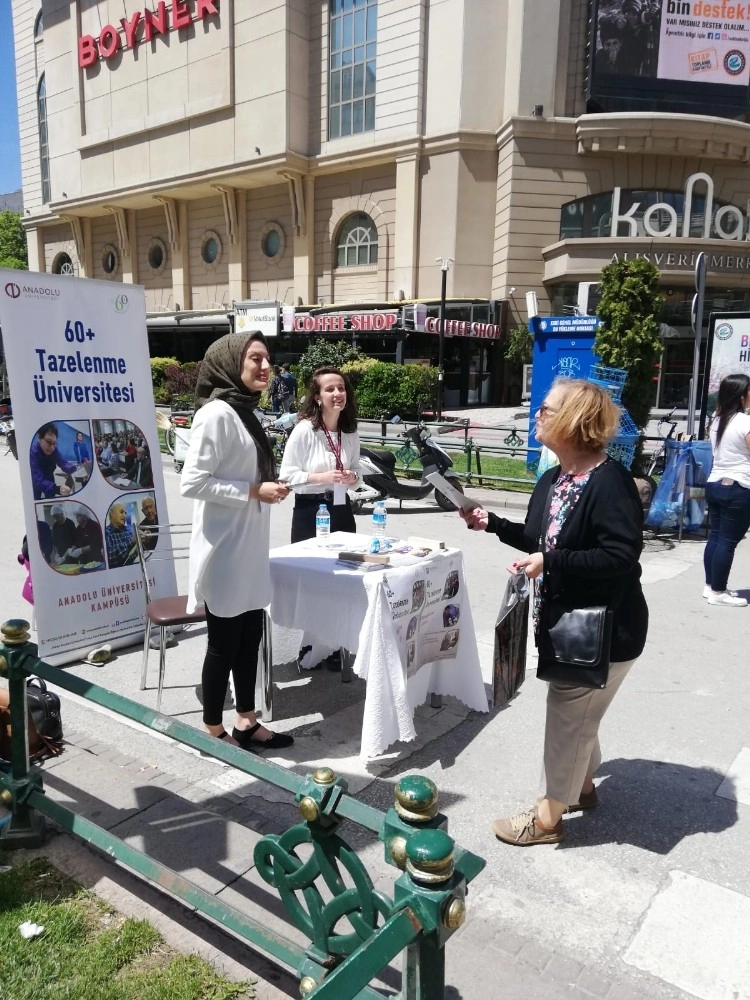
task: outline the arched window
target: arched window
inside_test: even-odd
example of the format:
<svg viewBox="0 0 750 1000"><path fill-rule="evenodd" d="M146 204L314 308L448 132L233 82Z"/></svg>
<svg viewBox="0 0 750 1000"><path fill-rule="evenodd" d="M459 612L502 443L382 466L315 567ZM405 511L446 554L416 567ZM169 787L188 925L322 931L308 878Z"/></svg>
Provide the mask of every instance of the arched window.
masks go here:
<svg viewBox="0 0 750 1000"><path fill-rule="evenodd" d="M47 121L46 92L45 75L43 73L39 82L37 94L37 103L39 138L39 147L42 201L46 204L50 201L51 194L50 185L49 155Z"/></svg>
<svg viewBox="0 0 750 1000"><path fill-rule="evenodd" d="M75 275L75 269L71 257L66 252L60 252L55 257L52 264L52 273L57 274L70 276Z"/></svg>
<svg viewBox="0 0 750 1000"><path fill-rule="evenodd" d="M44 11L40 10L35 20L34 27L34 38L35 42L41 40L43 35L43 12Z"/></svg>
<svg viewBox="0 0 750 1000"><path fill-rule="evenodd" d="M369 215L362 213L355 213L347 218L340 228L336 242L338 267L345 267L376 264L378 259L378 236L375 224Z"/></svg>

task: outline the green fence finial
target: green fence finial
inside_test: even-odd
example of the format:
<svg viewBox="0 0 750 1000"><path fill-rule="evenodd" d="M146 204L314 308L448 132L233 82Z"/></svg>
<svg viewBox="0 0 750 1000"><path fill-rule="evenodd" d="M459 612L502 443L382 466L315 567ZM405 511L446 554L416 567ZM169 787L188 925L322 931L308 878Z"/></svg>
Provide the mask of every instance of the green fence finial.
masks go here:
<svg viewBox="0 0 750 1000"><path fill-rule="evenodd" d="M415 883L427 886L440 885L450 880L454 871L454 841L448 834L441 830L428 829L417 832L406 841L406 869Z"/></svg>
<svg viewBox="0 0 750 1000"><path fill-rule="evenodd" d="M431 779L417 775L408 775L397 783L395 793L395 809L399 816L407 822L417 824L426 823L437 815L439 794L437 787Z"/></svg>
<svg viewBox="0 0 750 1000"><path fill-rule="evenodd" d="M30 635L30 623L21 619L12 619L3 623L0 627L0 631L5 646L20 645L29 641Z"/></svg>

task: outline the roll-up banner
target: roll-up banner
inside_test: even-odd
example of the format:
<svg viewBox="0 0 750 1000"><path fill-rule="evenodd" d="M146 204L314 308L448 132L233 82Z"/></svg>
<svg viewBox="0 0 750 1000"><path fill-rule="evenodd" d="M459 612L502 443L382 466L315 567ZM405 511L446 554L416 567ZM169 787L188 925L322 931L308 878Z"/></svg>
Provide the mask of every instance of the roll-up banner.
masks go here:
<svg viewBox="0 0 750 1000"><path fill-rule="evenodd" d="M168 522L148 351L144 292L141 287L32 272L0 270L0 321L11 392L33 588L39 655L52 665L74 661L105 641L119 647L136 642L144 627L145 591L134 534L139 531L149 556L168 542L157 527ZM173 562L155 559L152 567L147 566L154 597L177 593Z"/></svg>
<svg viewBox="0 0 750 1000"><path fill-rule="evenodd" d="M750 376L750 312L720 313L711 314L709 324L710 357L706 398L706 413L709 418L716 408L720 383L726 376L734 374L744 374Z"/></svg>

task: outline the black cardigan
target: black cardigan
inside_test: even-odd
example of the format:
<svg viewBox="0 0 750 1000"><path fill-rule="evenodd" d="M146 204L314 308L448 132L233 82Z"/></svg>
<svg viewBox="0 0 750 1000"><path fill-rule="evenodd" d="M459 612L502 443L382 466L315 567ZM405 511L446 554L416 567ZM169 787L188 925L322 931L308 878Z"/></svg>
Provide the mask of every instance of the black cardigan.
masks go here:
<svg viewBox="0 0 750 1000"><path fill-rule="evenodd" d="M619 462L609 459L594 470L582 494L562 528L554 550L544 553L545 590L554 599L574 608L607 604L614 612L611 660L615 662L633 659L641 654L645 644L648 627L648 611L640 583L641 570L639 560L643 544L643 510L632 476ZM487 531L496 534L502 542L528 553L541 551L540 538L550 487L561 472L558 465L544 474L537 483L530 500L524 525L489 513Z"/></svg>

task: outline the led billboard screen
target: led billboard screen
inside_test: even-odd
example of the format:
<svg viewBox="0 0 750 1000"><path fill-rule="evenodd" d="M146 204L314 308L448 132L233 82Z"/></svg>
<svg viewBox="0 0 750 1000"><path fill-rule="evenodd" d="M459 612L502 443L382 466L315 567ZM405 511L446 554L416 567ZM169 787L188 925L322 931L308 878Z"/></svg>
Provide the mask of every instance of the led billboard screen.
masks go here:
<svg viewBox="0 0 750 1000"><path fill-rule="evenodd" d="M748 105L748 84L750 80L750 3L707 0L595 0L591 29L592 42L589 81L589 100L602 110L654 110L700 112L734 117Z"/></svg>

